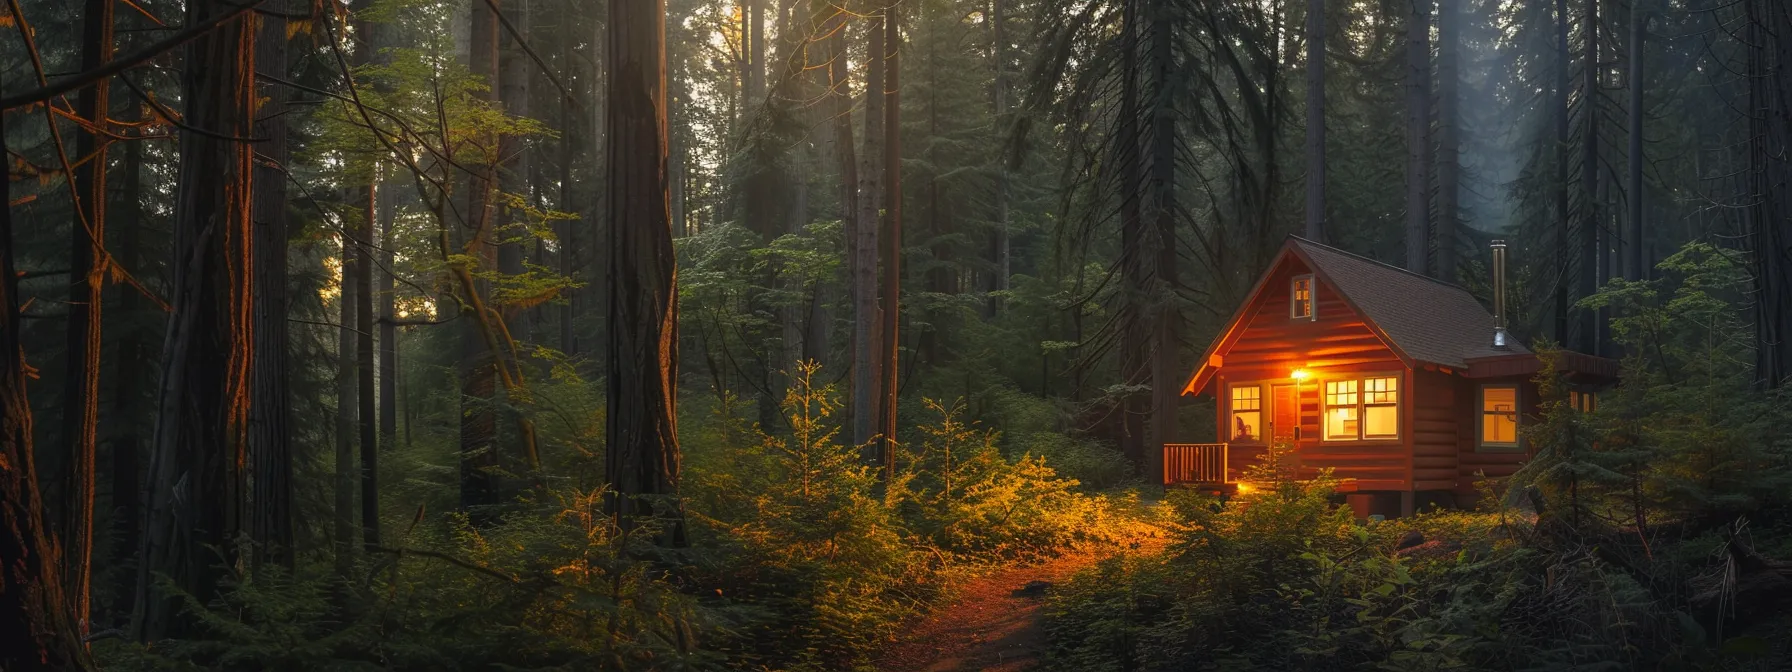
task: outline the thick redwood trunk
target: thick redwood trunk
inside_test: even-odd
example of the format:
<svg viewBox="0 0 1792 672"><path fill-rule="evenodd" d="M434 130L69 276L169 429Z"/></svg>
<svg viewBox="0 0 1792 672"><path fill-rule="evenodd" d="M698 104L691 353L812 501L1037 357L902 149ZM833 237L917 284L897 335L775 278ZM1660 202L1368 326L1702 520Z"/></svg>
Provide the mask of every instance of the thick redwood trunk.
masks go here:
<svg viewBox="0 0 1792 672"><path fill-rule="evenodd" d="M1151 458L1161 445L1176 441L1178 425L1176 414L1182 373L1179 362L1181 322L1177 293L1179 286L1177 263L1178 238L1176 230L1177 208L1175 169L1178 145L1174 106L1169 97L1176 74L1173 49L1174 25L1172 4L1166 0L1155 0L1151 48L1155 101L1152 111L1151 189L1154 197L1154 246L1153 328L1151 352L1151 447L1141 465L1149 483L1162 483L1162 460Z"/></svg>
<svg viewBox="0 0 1792 672"><path fill-rule="evenodd" d="M880 401L878 434L882 437L878 459L886 483L894 479L898 397L900 388L899 345L902 227L900 76L899 67L900 23L897 2L891 2L886 7L884 48L885 94L884 114L885 152L884 176L886 187L885 205L886 231L883 240L883 301L882 305Z"/></svg>
<svg viewBox="0 0 1792 672"><path fill-rule="evenodd" d="M183 70L186 123L222 135L180 134L180 165L173 218L172 311L162 357L163 369L139 565L134 634L147 640L187 629L177 616L179 603L154 588L160 575L201 603L211 602L218 590L217 552L223 551L227 563L235 563L233 543L239 532L247 532L242 509L250 374L253 363L251 305L253 295L251 203L252 145L223 138L252 136L254 45L251 15L241 15L188 43L185 63L206 65ZM219 0L188 3L187 24L194 25L235 7Z"/></svg>
<svg viewBox="0 0 1792 672"><path fill-rule="evenodd" d="M11 207L0 210L0 559L0 623L0 669L21 672L46 672L85 668L84 652L67 609L58 556L43 515L44 506L38 488L32 442L32 417L27 395L24 353L20 341L18 275L14 264ZM10 204L10 179L0 179L0 204ZM0 134L0 155L7 149L4 134Z"/></svg>
<svg viewBox="0 0 1792 672"><path fill-rule="evenodd" d="M128 430L116 432L110 443L112 458L110 467L114 541L111 559L118 567L130 562L138 550L141 519L141 484L139 476L143 441L136 433ZM126 328L116 348L117 374L113 388L113 413L125 426L141 422L141 404L153 364L145 328ZM124 156L120 171L123 183L119 202L122 206L115 214L113 224L120 234L116 243L120 262L126 269L141 269L141 228L138 217L142 207L142 142L129 142L124 145ZM110 588L114 601L108 620L117 623L127 620L134 607L135 575L121 574ZM141 316L152 311L147 302L135 287L115 285L118 294L117 313L124 316ZM138 116L134 108L124 114L123 122L135 122Z"/></svg>
<svg viewBox="0 0 1792 672"><path fill-rule="evenodd" d="M499 465L495 415L492 405L497 386L496 353L481 325L491 318L478 312L479 294L489 293L484 281L458 288L462 306L461 360L460 485L460 506L476 512L475 520L484 520L484 513L500 498L496 472ZM464 252L477 266L476 270L496 270L497 254L492 230L492 192L496 185L493 165L482 161L470 166L472 173L469 188ZM492 88L499 86L499 22L491 7L481 0L472 2L469 65L470 74L482 78ZM480 141L495 144L499 139L486 135ZM486 90L483 95L491 97L494 90Z"/></svg>
<svg viewBox="0 0 1792 672"><path fill-rule="evenodd" d="M1326 170L1325 147L1325 0L1308 0L1306 22L1307 51L1306 56L1307 97L1306 104L1306 165L1305 237L1316 242L1325 243L1325 186Z"/></svg>
<svg viewBox="0 0 1792 672"><path fill-rule="evenodd" d="M353 234L356 248L354 274L355 350L357 443L359 448L361 530L363 544L369 547L379 545L378 448L375 373L375 352L373 310L373 268L375 259L372 235L373 223L378 216L377 207L379 200L377 180L374 176L366 187L366 209Z"/></svg>
<svg viewBox="0 0 1792 672"><path fill-rule="evenodd" d="M1555 217L1554 228L1555 275L1553 293L1552 336L1556 343L1565 346L1569 344L1569 306L1567 294L1569 266L1569 196L1570 172L1568 163L1570 134L1569 102L1569 24L1567 0L1555 0L1556 38L1555 98L1552 103L1556 132Z"/></svg>
<svg viewBox="0 0 1792 672"><path fill-rule="evenodd" d="M1121 255L1120 339L1121 381L1127 385L1144 385L1148 379L1149 316L1146 301L1145 239L1142 209L1138 199L1142 197L1139 71L1139 35L1143 32L1138 5L1145 0L1123 0L1122 38L1122 96L1113 159L1119 166ZM1122 396L1119 409L1121 425L1120 446L1125 457L1142 471L1146 462L1146 417L1148 401L1141 395L1128 392Z"/></svg>
<svg viewBox="0 0 1792 672"><path fill-rule="evenodd" d="M869 21L864 114L865 134L858 177L857 211L849 230L849 269L853 309L853 367L852 384L853 442L863 447L865 463L874 464L879 460L878 447L871 441L881 425L877 417L881 367L878 326L880 315L877 305L877 268L879 209L882 194L881 183L883 168L884 70L881 66L884 56L883 14L878 13Z"/></svg>
<svg viewBox="0 0 1792 672"><path fill-rule="evenodd" d="M1461 3L1446 1L1439 3L1438 26L1438 148L1436 169L1438 182L1438 214L1435 224L1434 240L1435 244L1434 276L1447 282L1455 282L1456 248L1460 216L1460 99Z"/></svg>
<svg viewBox="0 0 1792 672"><path fill-rule="evenodd" d="M254 240L256 287L254 313L256 362L254 366L250 406L251 534L256 543L255 563L268 562L291 569L293 564L291 415L287 374L287 213L285 168L288 153L284 110L286 87L266 84L260 87L261 105L257 113L256 135L267 140L257 150L266 157L254 169ZM261 17L257 38L257 66L261 72L285 79L287 75L286 21L273 15ZM276 2L273 7L283 10L292 3Z"/></svg>
<svg viewBox="0 0 1792 672"><path fill-rule="evenodd" d="M1601 226L1600 171L1598 152L1599 91L1598 0L1586 0L1586 12L1583 18L1583 47L1585 54L1583 65L1582 112L1586 123L1583 130L1581 176L1583 197L1583 207L1579 218L1577 299L1588 297L1598 290L1598 230ZM1583 353L1599 354L1597 312L1590 309L1575 309L1577 313L1571 348Z"/></svg>
<svg viewBox="0 0 1792 672"><path fill-rule="evenodd" d="M658 518L661 543L683 545L682 507L677 498L680 468L675 409L677 362L677 289L668 190L664 0L621 0L609 3L609 97L613 109L607 119L609 142L607 188L610 284L607 385L606 474L613 491L607 508L627 532L645 518Z"/></svg>
<svg viewBox="0 0 1792 672"><path fill-rule="evenodd" d="M351 226L341 237L341 275L339 283L335 392L336 398L333 487L334 504L333 529L335 546L333 553L338 578L346 580L351 572L355 556L356 520L356 485L358 481L358 465L355 451L357 434L358 392L357 360L355 354L357 341L356 332L359 327L357 310L359 285L356 281L358 260Z"/></svg>
<svg viewBox="0 0 1792 672"><path fill-rule="evenodd" d="M1430 65L1430 6L1433 0L1412 0L1412 10L1408 17L1407 66L1406 78L1408 159L1406 177L1407 184L1406 215L1406 268L1416 273L1429 274L1430 270L1430 125L1431 74Z"/></svg>

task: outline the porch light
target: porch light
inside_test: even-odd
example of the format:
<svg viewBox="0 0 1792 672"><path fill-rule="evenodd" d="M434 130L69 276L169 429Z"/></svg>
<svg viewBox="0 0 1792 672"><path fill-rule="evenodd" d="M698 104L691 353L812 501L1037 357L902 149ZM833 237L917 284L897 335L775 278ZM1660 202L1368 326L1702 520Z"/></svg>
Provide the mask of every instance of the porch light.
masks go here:
<svg viewBox="0 0 1792 672"><path fill-rule="evenodd" d="M1305 369L1294 369L1291 374L1291 379L1298 381L1303 381L1311 377L1311 375L1309 371Z"/></svg>

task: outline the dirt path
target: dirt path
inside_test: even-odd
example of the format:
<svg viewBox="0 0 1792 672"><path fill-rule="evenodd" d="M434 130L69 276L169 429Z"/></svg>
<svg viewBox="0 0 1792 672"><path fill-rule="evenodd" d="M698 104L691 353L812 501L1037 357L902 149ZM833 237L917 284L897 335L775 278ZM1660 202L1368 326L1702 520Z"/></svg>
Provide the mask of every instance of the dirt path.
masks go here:
<svg viewBox="0 0 1792 672"><path fill-rule="evenodd" d="M1016 672L1032 669L1041 659L1046 641L1041 610L1045 601L1037 595L1023 595L1016 592L1036 580L1062 585L1078 570L1096 561L1097 555L1069 555L1032 566L1005 569L970 582L955 602L934 612L919 621L881 656L876 669L886 672L942 672L967 671Z"/></svg>

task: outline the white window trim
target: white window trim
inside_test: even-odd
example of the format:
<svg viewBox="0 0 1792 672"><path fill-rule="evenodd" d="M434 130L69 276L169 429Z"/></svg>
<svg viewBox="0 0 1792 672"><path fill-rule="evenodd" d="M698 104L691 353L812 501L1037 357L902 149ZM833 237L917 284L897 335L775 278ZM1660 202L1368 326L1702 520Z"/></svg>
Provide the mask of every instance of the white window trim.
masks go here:
<svg viewBox="0 0 1792 672"><path fill-rule="evenodd" d="M1522 400L1522 387L1516 383L1490 383L1477 386L1474 411L1476 419L1475 436L1477 452L1521 452L1525 451L1522 430L1523 425ZM1514 408L1514 441L1509 443L1485 441L1485 421L1488 414L1486 408L1486 393L1487 389L1509 389L1513 390Z"/></svg>
<svg viewBox="0 0 1792 672"><path fill-rule="evenodd" d="M1403 437L1405 413L1409 390L1406 378L1399 372L1366 372L1317 380L1320 410L1319 427L1320 440L1324 443L1390 442L1401 441ZM1397 382L1395 396L1396 431L1392 436L1366 437L1366 410L1372 404L1367 404L1364 381L1377 378L1394 378ZM1352 381L1356 382L1356 403L1358 431L1356 437L1332 438L1328 430L1330 421L1326 414L1334 407L1327 402L1326 383ZM1373 404L1373 406L1387 406L1387 404Z"/></svg>
<svg viewBox="0 0 1792 672"><path fill-rule="evenodd" d="M1247 445L1268 444L1269 440L1264 435L1268 420L1265 416L1267 412L1266 406L1268 402L1265 393L1270 387L1267 381L1257 380L1253 381L1231 382L1226 383L1226 416L1228 430L1222 440L1229 443L1240 443ZM1231 393L1234 388L1253 387L1258 388L1258 410L1249 412L1257 412L1259 419L1257 429L1258 436L1252 442L1240 442L1232 438L1231 429L1235 419L1234 398Z"/></svg>
<svg viewBox="0 0 1792 672"><path fill-rule="evenodd" d="M1315 321L1317 314L1317 287L1315 278L1313 274L1304 274L1291 277L1289 282L1288 293L1290 299L1289 316L1290 320L1302 320ZM1295 297L1295 291L1296 283L1302 279L1306 279L1308 287L1308 297L1307 302L1308 314L1304 316L1297 315L1294 310L1298 304Z"/></svg>

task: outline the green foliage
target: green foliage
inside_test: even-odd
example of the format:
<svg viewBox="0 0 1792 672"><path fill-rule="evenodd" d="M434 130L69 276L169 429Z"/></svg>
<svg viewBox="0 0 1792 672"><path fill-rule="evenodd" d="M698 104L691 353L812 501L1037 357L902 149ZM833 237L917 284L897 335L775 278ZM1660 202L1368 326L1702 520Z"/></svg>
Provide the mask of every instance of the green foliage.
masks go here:
<svg viewBox="0 0 1792 672"><path fill-rule="evenodd" d="M187 603L187 611L199 620L200 638L158 641L149 647L110 641L96 652L110 669L131 670L412 670L689 669L713 666L720 657L698 650L696 633L703 625L691 599L675 590L640 535L625 540L601 511L603 490L555 492L559 507L515 516L486 529L475 529L457 514L436 530L409 530L393 551L365 557L347 583L307 565L296 577L268 567L255 576L238 576L218 604Z"/></svg>

